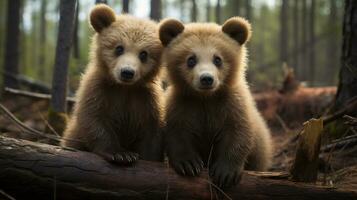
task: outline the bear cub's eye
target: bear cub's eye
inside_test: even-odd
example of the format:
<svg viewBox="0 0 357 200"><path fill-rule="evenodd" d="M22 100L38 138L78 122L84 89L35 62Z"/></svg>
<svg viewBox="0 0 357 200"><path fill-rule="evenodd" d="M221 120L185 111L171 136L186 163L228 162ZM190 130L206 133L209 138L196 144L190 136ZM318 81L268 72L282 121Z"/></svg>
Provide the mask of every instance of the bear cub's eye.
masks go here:
<svg viewBox="0 0 357 200"><path fill-rule="evenodd" d="M122 55L124 52L124 47L120 45L116 47L115 50L115 55L118 56Z"/></svg>
<svg viewBox="0 0 357 200"><path fill-rule="evenodd" d="M196 56L190 56L187 60L187 65L189 68L193 68L197 63L197 59Z"/></svg>
<svg viewBox="0 0 357 200"><path fill-rule="evenodd" d="M220 67L222 64L222 59L218 56L214 56L213 61L214 65L217 65L215 66Z"/></svg>
<svg viewBox="0 0 357 200"><path fill-rule="evenodd" d="M141 62L146 62L148 55L147 51L141 51L139 54L139 58Z"/></svg>

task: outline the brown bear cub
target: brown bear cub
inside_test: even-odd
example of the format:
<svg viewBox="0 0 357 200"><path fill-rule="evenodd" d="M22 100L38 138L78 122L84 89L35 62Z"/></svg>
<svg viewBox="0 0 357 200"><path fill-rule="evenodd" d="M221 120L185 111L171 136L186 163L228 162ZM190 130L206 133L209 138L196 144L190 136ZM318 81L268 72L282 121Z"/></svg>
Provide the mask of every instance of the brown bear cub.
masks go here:
<svg viewBox="0 0 357 200"><path fill-rule="evenodd" d="M96 33L93 38L89 63L86 71L83 76L76 96L77 100L71 119L64 134L68 138L75 139L63 142L62 145L96 153L111 161L122 164L130 164L139 158L158 161L163 160L163 152L160 133L163 125L162 106L160 99L162 93L158 76L162 49L162 45L159 39L158 28L156 22L137 18L127 15L116 16L111 8L103 4L99 4L93 8L90 14L90 22Z"/></svg>
<svg viewBox="0 0 357 200"><path fill-rule="evenodd" d="M251 36L250 24L245 19L234 17L226 21L223 25L194 23L185 25L175 19L168 19L161 22L159 33L161 41L165 47L163 54L163 62L167 67L172 86L169 91L166 109L166 140L166 148L170 164L179 174L193 176L198 175L203 167L207 167L212 180L221 187L228 187L239 182L243 169L262 171L269 169L271 161L272 146L270 133L265 123L257 109L245 78L246 52L245 44Z"/></svg>

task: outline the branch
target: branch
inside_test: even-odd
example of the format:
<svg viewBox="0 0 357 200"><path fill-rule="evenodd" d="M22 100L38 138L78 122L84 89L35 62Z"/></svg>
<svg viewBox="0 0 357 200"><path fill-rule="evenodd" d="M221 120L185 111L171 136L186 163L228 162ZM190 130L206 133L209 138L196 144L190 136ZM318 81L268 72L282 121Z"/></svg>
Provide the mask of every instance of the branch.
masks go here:
<svg viewBox="0 0 357 200"><path fill-rule="evenodd" d="M332 114L330 115L324 116L323 119L324 126L344 116L345 115L349 115L347 114L353 113L357 111L357 96L355 96L346 102L346 103L343 107Z"/></svg>
<svg viewBox="0 0 357 200"><path fill-rule="evenodd" d="M326 200L339 199L357 199L357 192L323 187L292 182L288 180L286 175L279 173L267 173L247 172L243 174L242 182L236 187L223 191L211 190L206 171L200 177L192 178L183 178L163 164L144 161L139 161L134 166L128 167L112 165L94 154L21 140L7 138L0 136L0 188L6 193L17 199L26 199L30 197L34 199L178 199L212 199L216 198L223 199L296 199L302 200L309 199L322 199Z"/></svg>
<svg viewBox="0 0 357 200"><path fill-rule="evenodd" d="M3 90L7 93L10 94L15 95L32 98L32 99L37 100L45 100L49 101L51 99L51 95L42 93L39 93L27 91L10 88L7 87ZM67 102L71 107L75 102L75 98L71 97L67 97Z"/></svg>
<svg viewBox="0 0 357 200"><path fill-rule="evenodd" d="M16 75L14 74L1 71L0 72L6 76L15 80L19 82L20 85L23 85L27 87L31 90L33 91L37 91L43 93L49 94L51 91L50 87L46 85L46 84L42 82L22 75Z"/></svg>

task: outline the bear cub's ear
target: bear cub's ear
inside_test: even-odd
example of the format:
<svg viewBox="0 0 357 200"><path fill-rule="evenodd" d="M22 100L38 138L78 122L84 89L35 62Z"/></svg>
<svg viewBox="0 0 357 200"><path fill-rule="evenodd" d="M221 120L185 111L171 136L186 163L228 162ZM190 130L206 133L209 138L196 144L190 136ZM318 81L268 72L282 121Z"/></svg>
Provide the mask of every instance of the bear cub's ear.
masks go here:
<svg viewBox="0 0 357 200"><path fill-rule="evenodd" d="M243 18L239 17L233 17L229 19L222 25L222 31L227 34L232 38L237 41L240 45L242 45L248 41L250 39L251 35L251 26L249 22Z"/></svg>
<svg viewBox="0 0 357 200"><path fill-rule="evenodd" d="M184 29L184 25L179 21L175 19L164 19L160 24L159 33L159 37L163 45L163 46L167 46L171 41L181 33L182 33Z"/></svg>
<svg viewBox="0 0 357 200"><path fill-rule="evenodd" d="M116 16L113 10L108 6L104 4L98 4L91 10L90 15L90 22L95 31L99 33L105 28L109 26L115 21L116 17Z"/></svg>

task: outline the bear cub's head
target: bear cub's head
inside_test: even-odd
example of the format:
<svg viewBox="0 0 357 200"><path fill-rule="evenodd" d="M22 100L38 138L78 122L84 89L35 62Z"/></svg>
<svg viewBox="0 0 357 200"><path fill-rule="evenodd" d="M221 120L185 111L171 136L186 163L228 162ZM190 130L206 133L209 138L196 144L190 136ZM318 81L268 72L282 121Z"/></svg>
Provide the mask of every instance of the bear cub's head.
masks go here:
<svg viewBox="0 0 357 200"><path fill-rule="evenodd" d="M158 73L162 48L162 45L159 39L157 23L149 20L141 19L128 15L115 15L114 11L111 8L104 4L97 4L92 10L90 14L90 22L92 26L97 33L94 38L96 49L95 55L99 62L100 67L104 67L109 73L112 80L119 84L126 85L133 85L138 83L152 80L154 76Z"/></svg>
<svg viewBox="0 0 357 200"><path fill-rule="evenodd" d="M160 39L162 43L166 48L163 54L163 60L168 69L169 75L174 85L190 88L200 93L211 94L220 89L230 86L240 78L236 73L243 73L245 62L245 49L244 44L249 40L251 33L251 29L250 25L245 19L238 17L234 17L227 20L222 26L212 23L195 23L184 25L179 21L174 19L167 19L162 21L160 25L159 32Z"/></svg>

